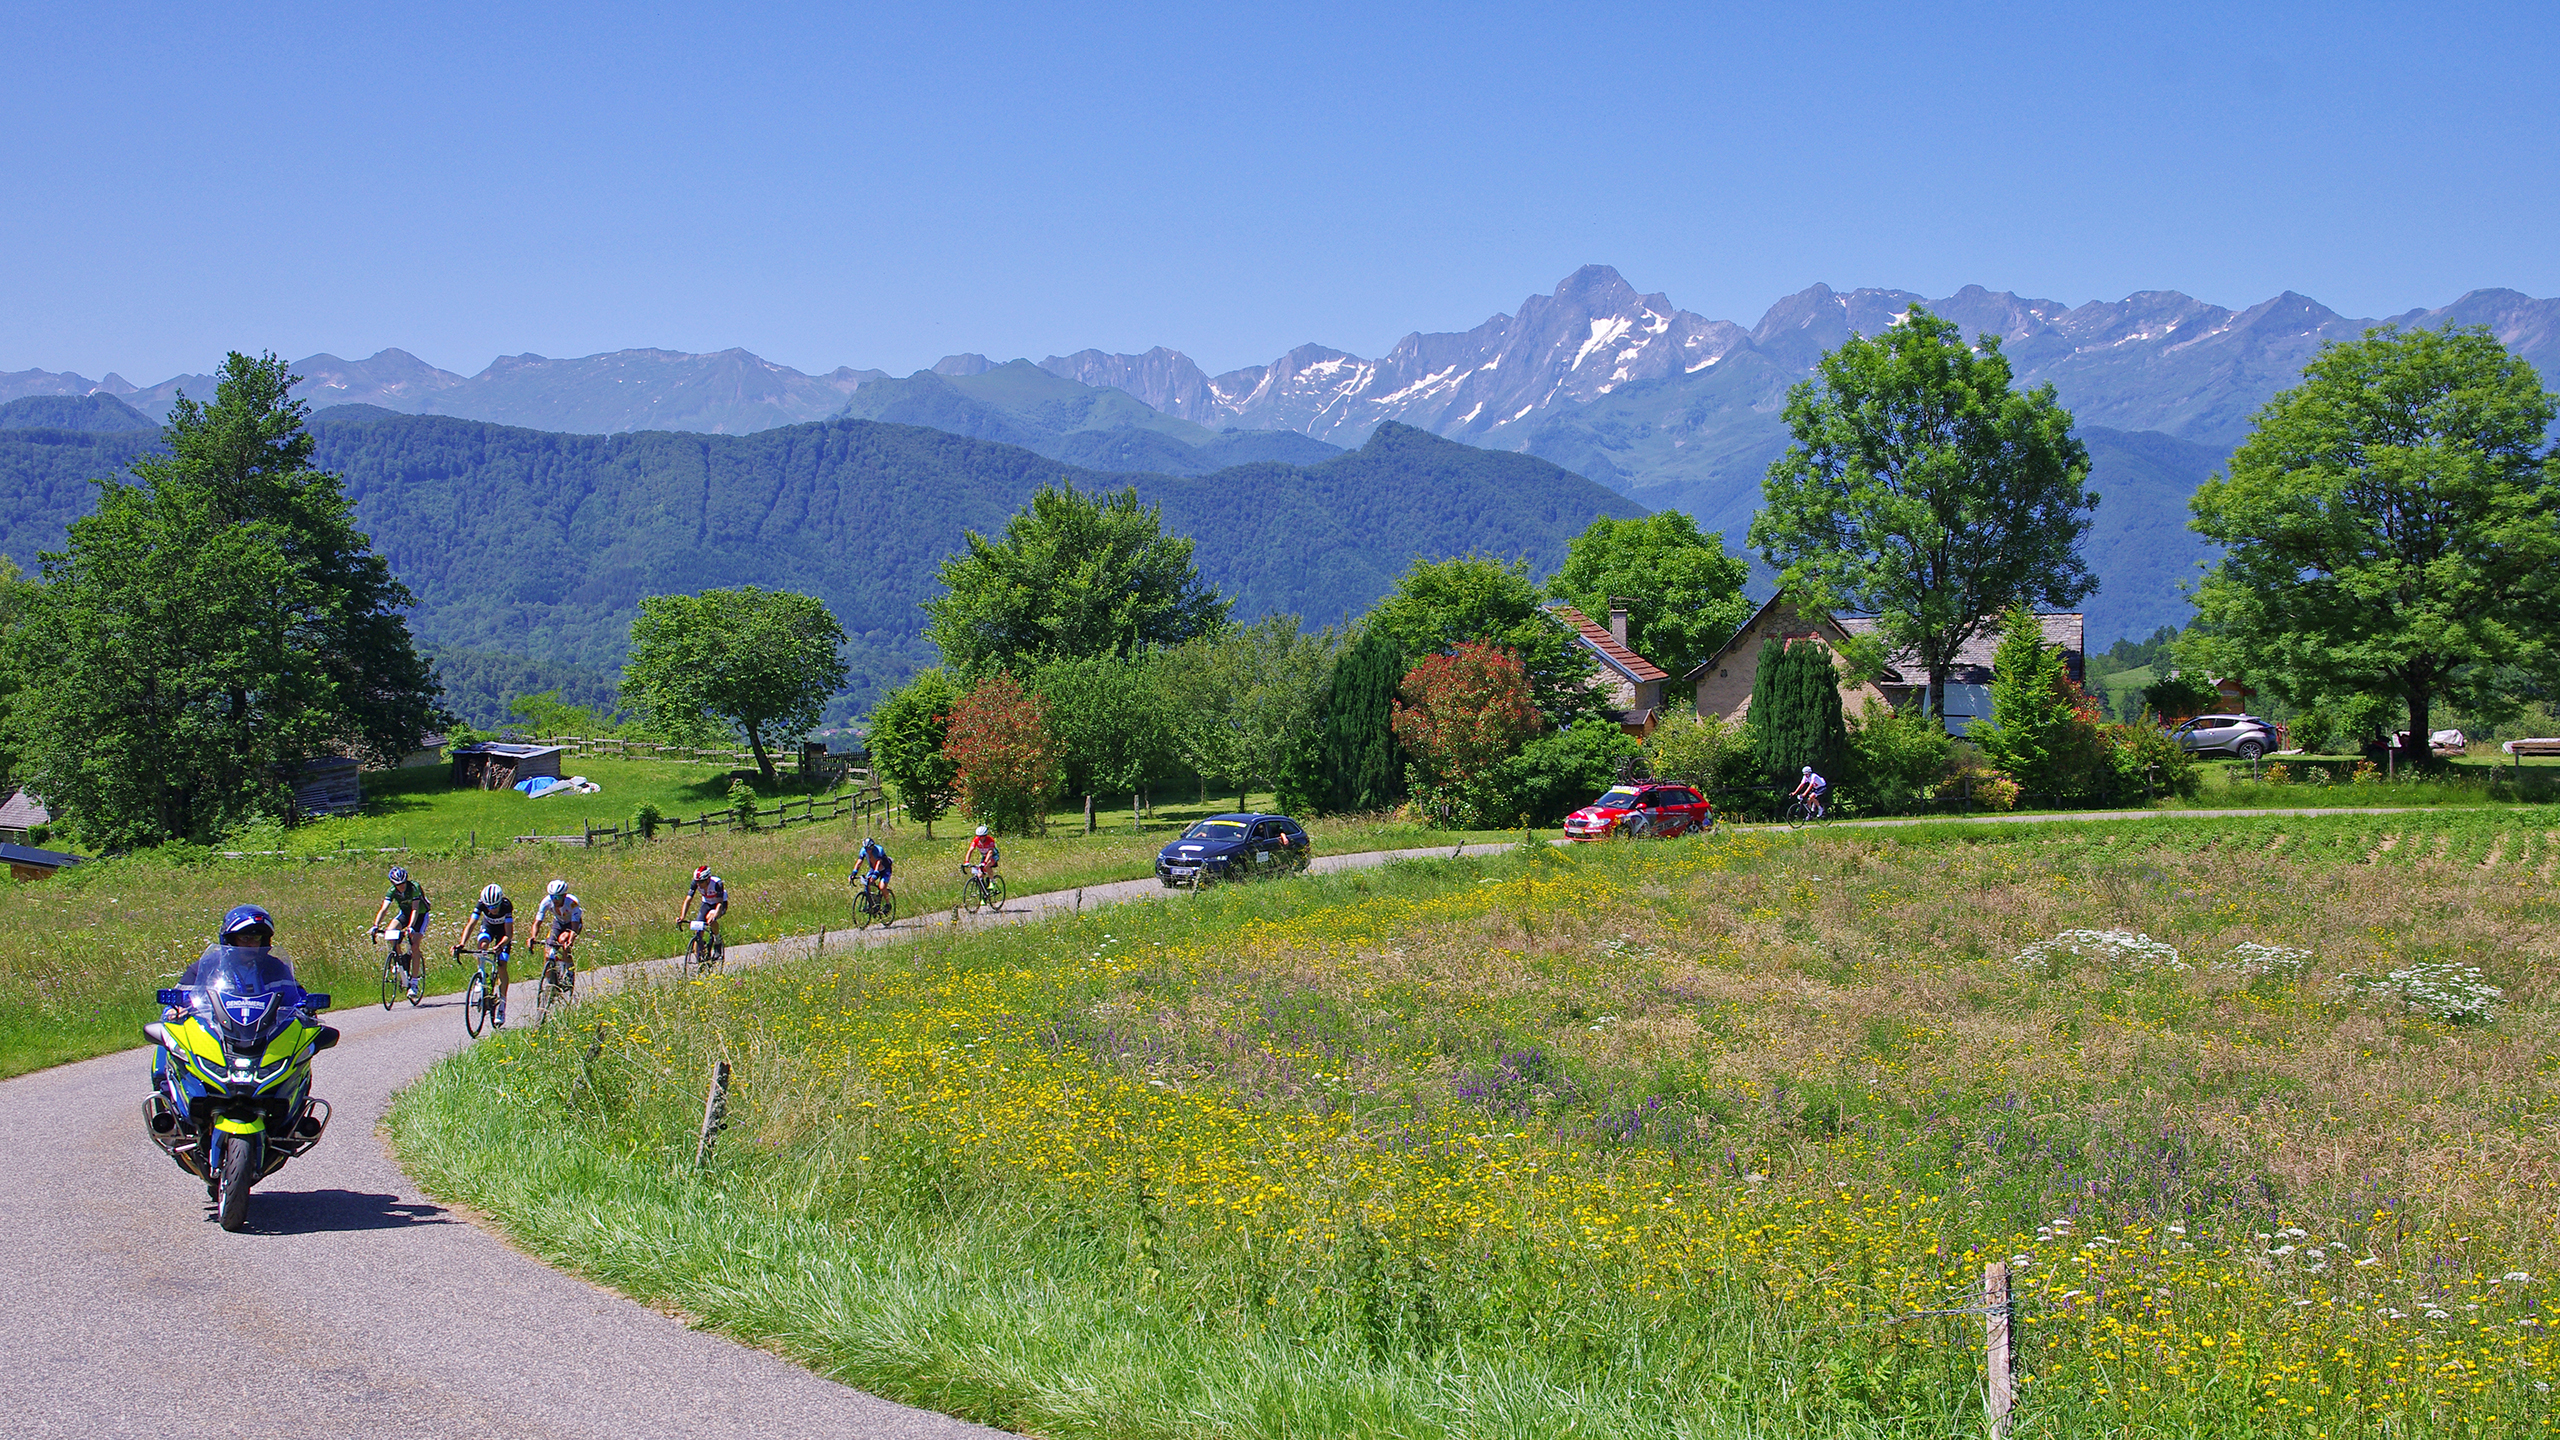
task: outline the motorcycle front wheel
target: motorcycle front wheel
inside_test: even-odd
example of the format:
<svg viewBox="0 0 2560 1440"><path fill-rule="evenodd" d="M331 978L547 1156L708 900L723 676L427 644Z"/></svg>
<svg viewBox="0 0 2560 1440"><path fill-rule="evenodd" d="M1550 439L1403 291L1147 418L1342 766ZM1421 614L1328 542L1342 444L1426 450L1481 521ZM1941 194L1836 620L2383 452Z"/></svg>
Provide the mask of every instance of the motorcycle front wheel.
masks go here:
<svg viewBox="0 0 2560 1440"><path fill-rule="evenodd" d="M226 1134L218 1173L217 1196L218 1219L222 1230L238 1233L246 1227L246 1206L257 1167L257 1144L250 1138Z"/></svg>

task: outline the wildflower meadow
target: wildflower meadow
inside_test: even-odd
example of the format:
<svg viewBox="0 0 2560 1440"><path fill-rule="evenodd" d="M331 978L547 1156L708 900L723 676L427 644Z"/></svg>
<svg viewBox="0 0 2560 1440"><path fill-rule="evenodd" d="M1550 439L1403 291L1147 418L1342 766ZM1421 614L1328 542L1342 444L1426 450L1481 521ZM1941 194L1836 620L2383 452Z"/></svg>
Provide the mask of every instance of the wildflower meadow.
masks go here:
<svg viewBox="0 0 2560 1440"><path fill-rule="evenodd" d="M391 1130L414 1172L556 1262L868 1389L1039 1435L1976 1435L1983 1427L1982 1263L2006 1258L2017 1278L2021 1436L2400 1436L2541 1434L2560 1372L2560 1033L2551 978L2560 814L2530 812L1711 835L1297 879L630 989L454 1057L402 1097ZM733 1065L730 1128L696 1167L703 1075L716 1058Z"/></svg>

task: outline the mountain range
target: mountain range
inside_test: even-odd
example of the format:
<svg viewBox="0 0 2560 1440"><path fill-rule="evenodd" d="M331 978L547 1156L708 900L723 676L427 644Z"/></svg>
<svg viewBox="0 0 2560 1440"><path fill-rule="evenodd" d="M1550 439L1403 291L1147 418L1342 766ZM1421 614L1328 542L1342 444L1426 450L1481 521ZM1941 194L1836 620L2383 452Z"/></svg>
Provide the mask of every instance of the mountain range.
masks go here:
<svg viewBox="0 0 2560 1440"><path fill-rule="evenodd" d="M2088 550L2103 587L2088 603L2093 642L2142 633L2187 614L2178 587L2208 555L2185 525L2187 497L2246 435L2250 416L2325 345L2386 321L2347 318L2292 292L2237 311L2164 290L2075 306L1972 286L1935 300L1907 290L1812 287L1777 302L1751 326L1697 315L1594 264L1467 332L1412 333L1375 360L1312 344L1263 364L1211 375L1178 350L1076 354L1002 363L962 354L904 378L844 367L812 376L735 349L704 356L640 349L567 360L507 356L467 379L392 349L355 363L320 354L296 365L314 407L350 402L584 435L657 429L739 434L837 416L930 426L1102 471L1198 475L1253 461L1314 465L1390 423L1550 461L1654 509L1681 508L1740 550L1767 464L1785 449L1784 397L1824 352L1925 305L1977 335L1998 335L2022 385L2051 384L2078 421L2102 500ZM2387 317L2400 326L2482 325L2548 376L2560 372L2560 301L2478 289L2446 306ZM209 395L209 377L181 376L149 388L34 370L0 375L0 397L112 395L157 420L178 390Z"/></svg>
<svg viewBox="0 0 2560 1440"><path fill-rule="evenodd" d="M1596 515L1639 516L1642 506L1544 460L1461 445L1394 423L1377 427L1359 447L1306 466L1262 459L1199 476L1111 473L1062 463L1022 447L911 425L848 417L733 436L663 431L573 436L348 404L314 414L315 464L340 474L359 524L418 599L412 628L439 660L457 710L484 724L501 717L504 694L558 686L571 696L595 694L620 662L641 597L749 583L818 595L848 631L852 682L834 714L858 713L880 689L933 659L921 631L939 560L962 548L964 531L997 534L1040 486L1063 481L1088 490L1129 485L1162 508L1168 530L1194 539L1197 565L1243 620L1294 612L1311 624L1340 623L1386 593L1410 561L1487 550L1553 569ZM28 397L0 406L0 548L27 567L96 503L91 478L113 474L159 443L158 429L81 430L16 424L29 409L63 402Z"/></svg>

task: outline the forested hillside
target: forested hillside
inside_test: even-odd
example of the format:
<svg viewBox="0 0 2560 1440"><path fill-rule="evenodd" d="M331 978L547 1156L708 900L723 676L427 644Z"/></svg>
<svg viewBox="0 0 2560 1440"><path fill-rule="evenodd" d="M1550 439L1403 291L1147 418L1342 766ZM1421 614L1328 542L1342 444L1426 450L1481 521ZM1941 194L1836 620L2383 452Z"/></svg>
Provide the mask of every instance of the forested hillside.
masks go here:
<svg viewBox="0 0 2560 1440"><path fill-rule="evenodd" d="M906 425L846 419L731 436L663 431L580 437L346 405L314 416L318 465L342 474L361 525L420 600L413 628L436 653L470 652L473 676L515 655L571 669L531 672L576 689L619 666L631 616L643 595L750 583L820 595L848 629L856 698L928 661L918 604L935 592L934 568L969 529L994 533L1039 485L1063 478L1083 488L1135 487L1163 507L1169 530L1197 539L1200 569L1245 619L1280 611L1332 622L1367 607L1415 555L1527 554L1542 571L1562 562L1567 541L1595 516L1645 513L1610 490L1531 457L1473 449L1402 426L1382 426L1364 447L1317 465L1248 464L1197 477L1113 474L1070 466L1023 449ZM117 471L157 434L0 431L0 549L29 567L93 501L89 478Z"/></svg>

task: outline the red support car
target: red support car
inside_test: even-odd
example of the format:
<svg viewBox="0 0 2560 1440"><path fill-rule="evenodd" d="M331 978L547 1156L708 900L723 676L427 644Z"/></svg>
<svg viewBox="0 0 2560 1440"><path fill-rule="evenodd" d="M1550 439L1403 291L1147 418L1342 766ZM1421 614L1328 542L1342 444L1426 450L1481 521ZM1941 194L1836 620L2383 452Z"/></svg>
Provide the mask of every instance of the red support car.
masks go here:
<svg viewBox="0 0 2560 1440"><path fill-rule="evenodd" d="M1661 837L1707 832L1715 823L1714 807L1692 786L1666 782L1633 782L1614 786L1592 803L1567 816L1563 832L1569 841L1589 841L1621 836L1634 838Z"/></svg>

